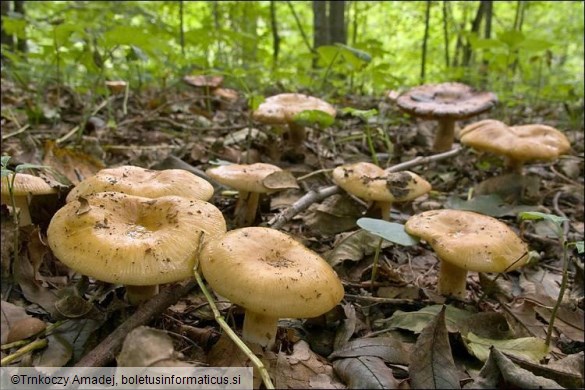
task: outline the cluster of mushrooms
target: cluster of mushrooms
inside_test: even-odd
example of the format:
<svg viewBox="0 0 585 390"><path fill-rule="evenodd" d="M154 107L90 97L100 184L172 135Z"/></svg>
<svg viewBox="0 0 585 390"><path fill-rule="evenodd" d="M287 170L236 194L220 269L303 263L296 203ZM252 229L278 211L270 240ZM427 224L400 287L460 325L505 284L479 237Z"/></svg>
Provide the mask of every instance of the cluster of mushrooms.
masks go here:
<svg viewBox="0 0 585 390"><path fill-rule="evenodd" d="M310 318L329 311L341 301L345 292L335 272L325 260L290 236L275 229L255 226L260 195L288 188L298 188L294 178L281 179L289 173L269 163L224 165L207 169L208 178L239 191L235 214L236 229L228 231L222 212L209 202L214 193L214 187L206 180L183 170L156 171L130 166L105 169L79 183L67 196L67 204L54 215L48 229L48 243L55 256L74 270L101 281L125 285L130 303L140 303L157 293L157 286L190 278L194 269L199 268L215 292L246 309L243 331L243 339L265 346L274 345L278 318ZM442 209L423 212L410 217L405 225L406 232L423 239L434 249L441 261L438 291L442 294L465 299L467 271L507 272L524 265L528 258L526 244L505 224L494 218L467 211ZM465 127L460 133L461 142L472 147L506 155L511 170L518 171L524 162L533 159L550 160L571 149L568 140L557 130L544 125L510 126L495 120L484 120ZM454 122L489 110L497 101L492 93L478 93L459 83L446 83L415 88L397 99L397 105L410 114L440 121L440 127L433 149L439 151L450 149L454 138ZM332 174L333 181L348 193L370 203L372 209L384 220L389 220L392 203L410 201L431 191L431 184L413 172L390 172L366 161L336 167ZM268 124L288 126L290 148L300 148L306 136L304 128L293 121L294 116L304 110L321 110L335 117L335 108L324 101L300 94L282 94L267 99L254 113L254 119ZM29 221L25 198L33 193L30 187L21 187L20 178L15 183L14 195L19 196L17 206Z"/></svg>

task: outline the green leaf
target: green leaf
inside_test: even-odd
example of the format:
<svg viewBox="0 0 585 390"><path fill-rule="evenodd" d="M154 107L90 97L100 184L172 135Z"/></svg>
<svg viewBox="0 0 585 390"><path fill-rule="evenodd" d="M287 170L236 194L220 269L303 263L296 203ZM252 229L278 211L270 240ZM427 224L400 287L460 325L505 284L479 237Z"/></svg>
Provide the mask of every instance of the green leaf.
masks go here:
<svg viewBox="0 0 585 390"><path fill-rule="evenodd" d="M16 165L15 171L18 172L16 173L21 172L27 169L43 169L48 168L48 166L42 165L31 164L27 163L24 163L17 166Z"/></svg>
<svg viewBox="0 0 585 390"><path fill-rule="evenodd" d="M257 109L261 103L265 100L265 96L263 95L253 94L248 97L248 104L249 108L253 111Z"/></svg>
<svg viewBox="0 0 585 390"><path fill-rule="evenodd" d="M507 46L511 49L519 46L521 42L522 42L526 39L523 33L519 31L513 30L505 31L497 34L497 38Z"/></svg>
<svg viewBox="0 0 585 390"><path fill-rule="evenodd" d="M7 166L9 161L11 158L11 156L7 155L5 155L1 157L0 164L2 167L6 167Z"/></svg>
<svg viewBox="0 0 585 390"><path fill-rule="evenodd" d="M322 67L326 67L330 65L339 55L340 48L330 45L325 45L317 48L316 50L319 56L318 61L318 65Z"/></svg>
<svg viewBox="0 0 585 390"><path fill-rule="evenodd" d="M553 46L552 42L544 40L538 39L532 39L528 38L530 39L526 39L519 44L518 47L525 50L530 51L540 51L548 49L552 47Z"/></svg>
<svg viewBox="0 0 585 390"><path fill-rule="evenodd" d="M542 219L550 221L560 226L564 221L568 221L568 219L564 217L560 217L552 214L548 214L540 212L532 211L527 211L519 214L519 217L523 220L540 220Z"/></svg>
<svg viewBox="0 0 585 390"><path fill-rule="evenodd" d="M361 218L357 220L357 225L371 233L386 240L403 246L411 246L416 244L419 242L418 238L409 235L404 229L404 225L397 223L385 221L380 219L368 218Z"/></svg>
<svg viewBox="0 0 585 390"><path fill-rule="evenodd" d="M378 110L376 109L365 110L361 110L350 107L346 107L341 110L343 114L349 114L355 117L365 120L369 119L378 115Z"/></svg>
<svg viewBox="0 0 585 390"><path fill-rule="evenodd" d="M372 61L372 56L368 53L364 51L339 43L335 43L335 46L340 47L344 50L341 52L345 55L346 54L350 54L361 61L368 63Z"/></svg>
<svg viewBox="0 0 585 390"><path fill-rule="evenodd" d="M376 326L378 328L381 326L391 328L397 328L409 330L416 333L420 333L436 316L441 310L444 305L432 305L415 312L406 312L398 310L388 319L382 321L381 324ZM453 333L459 331L467 319L471 317L472 313L448 305L446 311L446 325L449 332Z"/></svg>
<svg viewBox="0 0 585 390"><path fill-rule="evenodd" d="M505 340L498 340L483 338L476 335L472 331L463 337L466 347L470 353L485 362L488 358L491 346L495 347L501 352L526 358L536 363L548 354L548 348L544 340L534 337L529 337Z"/></svg>
<svg viewBox="0 0 585 390"><path fill-rule="evenodd" d="M585 251L585 242L583 241L578 241L574 243L574 244L579 254L583 254Z"/></svg>
<svg viewBox="0 0 585 390"><path fill-rule="evenodd" d="M536 209L536 206L520 205L509 205L504 202L500 196L493 194L487 195L480 195L468 200L463 200L456 196L451 196L447 199L446 208L471 211L494 217L500 217L508 215L516 215L518 213Z"/></svg>
<svg viewBox="0 0 585 390"><path fill-rule="evenodd" d="M320 128L325 128L331 126L335 121L334 117L323 111L319 110L303 110L294 116L293 119L294 123L303 126L317 126Z"/></svg>

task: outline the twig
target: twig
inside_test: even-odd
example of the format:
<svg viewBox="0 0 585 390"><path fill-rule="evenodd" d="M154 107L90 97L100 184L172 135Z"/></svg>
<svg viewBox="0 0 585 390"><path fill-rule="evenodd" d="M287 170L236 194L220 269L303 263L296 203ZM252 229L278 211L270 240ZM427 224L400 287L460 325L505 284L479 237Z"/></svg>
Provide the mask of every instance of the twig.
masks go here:
<svg viewBox="0 0 585 390"><path fill-rule="evenodd" d="M15 360L26 354L35 350L43 348L48 345L48 339L38 339L33 342L26 345L12 354L9 355L1 359L0 366L5 366Z"/></svg>
<svg viewBox="0 0 585 390"><path fill-rule="evenodd" d="M118 350L128 333L137 327L147 323L156 316L163 312L166 308L173 304L197 285L196 281L190 280L179 284L170 286L166 288L147 302L140 306L135 313L109 335L96 347L76 363L75 367L104 367L115 358L115 354Z"/></svg>
<svg viewBox="0 0 585 390"><path fill-rule="evenodd" d="M2 139L3 141L11 137L22 133L27 130L30 126L31 125L27 124L26 125L22 127L16 131L15 132L4 135L2 135Z"/></svg>
<svg viewBox="0 0 585 390"><path fill-rule="evenodd" d="M260 360L237 335L229 326L225 321L217 307L212 296L207 289L200 276L197 270L195 270L194 275L201 290L205 296L214 315L214 319L226 333L228 336L253 363L259 371L265 386L268 389L274 389L270 376L264 365Z"/></svg>
<svg viewBox="0 0 585 390"><path fill-rule="evenodd" d="M288 208L268 221L267 225L275 229L279 229L296 215L305 210L312 204L340 192L340 187L335 186L326 187L316 190L312 190L308 192ZM454 148L448 151L434 155L422 157L418 157L412 160L391 167L385 170L391 172L396 172L417 166L444 159L454 156L460 153L462 149L458 144Z"/></svg>

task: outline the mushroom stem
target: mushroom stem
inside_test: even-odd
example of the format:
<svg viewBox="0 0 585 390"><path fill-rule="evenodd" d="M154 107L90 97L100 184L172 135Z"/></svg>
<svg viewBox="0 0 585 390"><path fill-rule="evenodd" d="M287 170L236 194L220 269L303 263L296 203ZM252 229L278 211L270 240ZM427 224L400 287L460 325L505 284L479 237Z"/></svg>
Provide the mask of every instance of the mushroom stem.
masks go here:
<svg viewBox="0 0 585 390"><path fill-rule="evenodd" d="M381 217L383 220L388 221L390 220L390 216L392 203L390 202L377 201L374 205L380 209Z"/></svg>
<svg viewBox="0 0 585 390"><path fill-rule="evenodd" d="M438 293L445 296L452 296L459 299L465 299L466 295L466 284L467 270L461 268L441 259L438 283Z"/></svg>
<svg viewBox="0 0 585 390"><path fill-rule="evenodd" d="M259 202L260 193L256 192L248 192L240 191L238 203L236 207L236 225L239 227L247 227L253 225L255 221Z"/></svg>
<svg viewBox="0 0 585 390"><path fill-rule="evenodd" d="M522 170L524 163L524 161L516 159L511 157L507 157L506 160L506 170L511 173L516 173L520 175L522 175Z"/></svg>
<svg viewBox="0 0 585 390"><path fill-rule="evenodd" d="M14 204L18 210L18 214L19 226L27 226L32 224L32 221L29 209L28 197L26 196L14 196ZM17 210L13 210L13 212L17 212ZM9 201L7 204L11 204Z"/></svg>
<svg viewBox="0 0 585 390"><path fill-rule="evenodd" d="M289 122L289 144L296 150L301 147L303 143L306 138L306 130L304 126L297 124L293 122Z"/></svg>
<svg viewBox="0 0 585 390"><path fill-rule="evenodd" d="M434 152L442 152L450 150L452 146L454 138L455 120L450 118L443 118L439 120L439 128L434 140L433 149Z"/></svg>
<svg viewBox="0 0 585 390"><path fill-rule="evenodd" d="M245 341L256 343L264 347L272 347L275 341L277 331L278 317L274 317L267 315L260 314L247 310L245 313L242 336Z"/></svg>
<svg viewBox="0 0 585 390"><path fill-rule="evenodd" d="M140 286L132 285L126 285L126 295L128 300L131 305L137 305L144 302L148 300L154 296L159 293L159 286L157 285Z"/></svg>

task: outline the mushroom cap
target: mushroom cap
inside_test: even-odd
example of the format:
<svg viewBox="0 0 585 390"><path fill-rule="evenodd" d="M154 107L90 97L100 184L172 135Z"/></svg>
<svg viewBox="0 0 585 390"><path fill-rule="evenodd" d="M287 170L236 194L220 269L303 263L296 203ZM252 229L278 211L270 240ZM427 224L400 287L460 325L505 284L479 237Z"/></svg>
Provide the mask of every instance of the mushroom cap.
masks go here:
<svg viewBox="0 0 585 390"><path fill-rule="evenodd" d="M126 88L128 83L126 81L120 80L111 80L109 81L105 81L105 84L108 89L113 93L118 93L123 92Z"/></svg>
<svg viewBox="0 0 585 390"><path fill-rule="evenodd" d="M184 82L189 85L197 88L206 87L213 89L220 87L222 85L224 78L219 75L188 75L183 78Z"/></svg>
<svg viewBox="0 0 585 390"><path fill-rule="evenodd" d="M205 180L187 171L180 169L172 169L157 171L134 166L120 166L122 167L104 169L78 183L67 196L66 201L70 202L78 197L100 192L118 192L151 198L156 198L162 196L173 195L204 200L208 200L213 196L214 190L212 185Z"/></svg>
<svg viewBox="0 0 585 390"><path fill-rule="evenodd" d="M518 126L508 126L500 121L488 119L471 124L460 131L460 139L462 143L476 149L502 155L521 161L539 160L548 161L556 159L559 155L567 153L571 147L569 140L563 133L552 127L540 124L533 124Z"/></svg>
<svg viewBox="0 0 585 390"><path fill-rule="evenodd" d="M413 216L405 223L405 229L408 233L426 240L433 248L440 259L468 271L485 272L505 272L516 269L525 264L528 259L527 246L507 225L494 218L473 212L458 210L442 209L427 211Z"/></svg>
<svg viewBox="0 0 585 390"><path fill-rule="evenodd" d="M369 201L398 202L408 201L416 198L430 191L431 185L425 179L414 173L408 171L396 172L390 172L381 168L374 164L365 162L359 162L357 163L340 166L334 169L332 174L334 182L349 193L358 197Z"/></svg>
<svg viewBox="0 0 585 390"><path fill-rule="evenodd" d="M47 231L49 245L56 257L69 267L83 274L106 282L130 285L149 285L169 283L189 278L198 261L197 252L201 241L226 233L226 224L221 212L213 205L201 200L176 196L164 196L154 199L115 192L102 192L75 199L68 203L53 216Z"/></svg>
<svg viewBox="0 0 585 390"><path fill-rule="evenodd" d="M36 176L22 173L16 173L15 175L13 186L13 196L40 195L44 195L58 192L41 178ZM3 197L9 196L9 185L12 181L13 175L11 174L3 177L2 180L1 192Z"/></svg>
<svg viewBox="0 0 585 390"><path fill-rule="evenodd" d="M396 101L399 108L408 113L414 116L429 119L439 119L443 118L460 119L468 118L479 114L489 110L494 107L497 102L497 98L495 94L490 92L478 92L469 86L459 83L449 82L451 83L431 84L423 85L413 88L400 96Z"/></svg>
<svg viewBox="0 0 585 390"><path fill-rule="evenodd" d="M320 110L334 117L336 116L336 111L334 107L328 103L315 97L294 93L284 93L267 98L257 109L253 114L254 119L260 122L271 124L286 124L292 122L294 117L299 113L306 110Z"/></svg>
<svg viewBox="0 0 585 390"><path fill-rule="evenodd" d="M266 187L263 182L266 178L273 173L282 171L282 169L272 164L260 163L252 164L239 164L221 165L207 170L206 173L213 179L220 183L240 191L263 193L271 192L273 189Z"/></svg>
<svg viewBox="0 0 585 390"><path fill-rule="evenodd" d="M335 272L325 260L288 235L274 229L261 227L249 227L232 230L219 238L205 243L200 254L201 269L205 278L216 292L249 311L273 317L309 318L318 316L332 309L344 297L344 289Z"/></svg>

